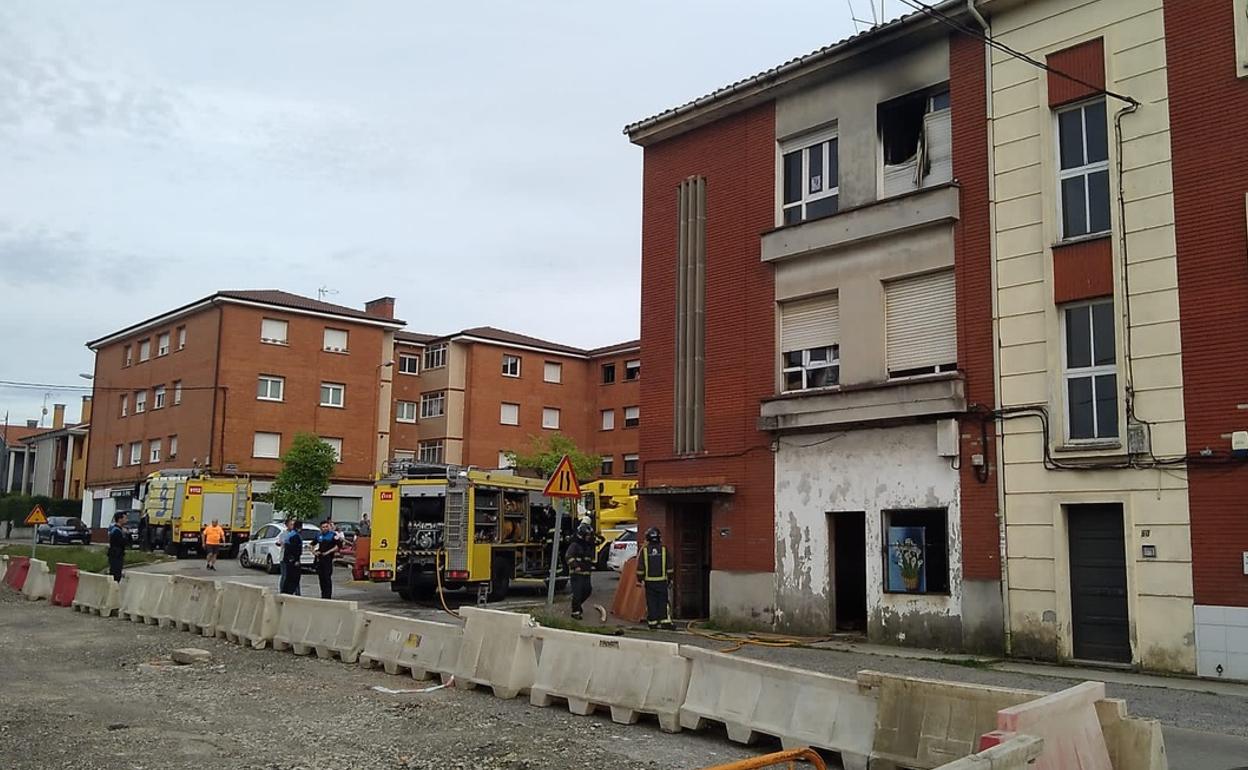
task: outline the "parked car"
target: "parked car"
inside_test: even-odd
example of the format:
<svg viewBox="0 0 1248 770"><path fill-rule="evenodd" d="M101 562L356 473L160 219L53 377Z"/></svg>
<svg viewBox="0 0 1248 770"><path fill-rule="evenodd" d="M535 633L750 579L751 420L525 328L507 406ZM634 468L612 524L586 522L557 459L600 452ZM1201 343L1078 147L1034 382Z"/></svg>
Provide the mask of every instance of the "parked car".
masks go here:
<svg viewBox="0 0 1248 770"><path fill-rule="evenodd" d="M61 544L80 543L84 545L89 544L91 540L90 530L79 518L73 517L52 516L48 518L47 523L39 525L36 531L36 541L40 543Z"/></svg>
<svg viewBox="0 0 1248 770"><path fill-rule="evenodd" d="M259 527L244 544L240 546L238 557L239 565L245 568L253 567L266 569L270 574L278 572L281 559L281 547L276 540L285 527L280 520ZM305 523L300 527L300 535L304 542L300 563L303 570L313 569L313 542L320 531L318 527Z"/></svg>
<svg viewBox="0 0 1248 770"><path fill-rule="evenodd" d="M624 533L609 544L610 551L607 562L609 568L617 572L621 571L625 563L637 554L637 526L626 527Z"/></svg>
<svg viewBox="0 0 1248 770"><path fill-rule="evenodd" d="M344 540L348 543L354 543L355 539L360 535L361 531L360 525L356 522L338 522L334 522L337 529L344 536Z"/></svg>

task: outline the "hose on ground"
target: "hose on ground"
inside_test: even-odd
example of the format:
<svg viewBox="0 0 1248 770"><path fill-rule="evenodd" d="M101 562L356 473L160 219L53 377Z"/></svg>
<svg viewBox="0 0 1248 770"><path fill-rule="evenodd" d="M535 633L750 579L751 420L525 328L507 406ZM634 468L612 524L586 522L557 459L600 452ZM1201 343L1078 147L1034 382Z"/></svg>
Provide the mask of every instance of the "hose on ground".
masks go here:
<svg viewBox="0 0 1248 770"><path fill-rule="evenodd" d="M819 642L830 641L830 638L798 638L753 632L742 634L703 630L698 627L697 621L692 621L687 624L686 633L718 642L732 645L718 652L731 653L738 651L748 645L770 648L787 648L807 646Z"/></svg>
<svg viewBox="0 0 1248 770"><path fill-rule="evenodd" d="M462 620L462 616L450 608L445 599L445 594L442 582L442 562L445 556L444 554L440 553L435 560L435 574L437 586L437 593L443 611L455 618Z"/></svg>

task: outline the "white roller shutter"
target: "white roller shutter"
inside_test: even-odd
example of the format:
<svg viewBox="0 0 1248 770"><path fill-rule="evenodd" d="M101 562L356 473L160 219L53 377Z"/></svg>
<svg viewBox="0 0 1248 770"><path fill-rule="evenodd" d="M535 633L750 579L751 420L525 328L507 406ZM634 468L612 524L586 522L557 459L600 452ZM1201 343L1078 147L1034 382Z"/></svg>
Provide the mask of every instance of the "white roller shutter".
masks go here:
<svg viewBox="0 0 1248 770"><path fill-rule="evenodd" d="M839 344L839 296L834 293L812 298L788 302L781 304L781 353L830 346Z"/></svg>
<svg viewBox="0 0 1248 770"><path fill-rule="evenodd" d="M928 163L928 172L923 182L924 186L946 183L952 179L952 153L951 112L946 109L926 114L924 119L926 148Z"/></svg>
<svg viewBox="0 0 1248 770"><path fill-rule="evenodd" d="M956 335L955 284L953 270L947 270L892 281L885 284L887 365L890 372L901 371L957 362Z"/></svg>

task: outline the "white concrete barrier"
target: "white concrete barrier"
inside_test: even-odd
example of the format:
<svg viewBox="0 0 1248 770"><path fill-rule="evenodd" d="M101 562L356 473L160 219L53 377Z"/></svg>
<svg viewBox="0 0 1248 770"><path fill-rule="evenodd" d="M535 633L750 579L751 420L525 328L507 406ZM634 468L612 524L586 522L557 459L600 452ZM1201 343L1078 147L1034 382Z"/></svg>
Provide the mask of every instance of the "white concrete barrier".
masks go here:
<svg viewBox="0 0 1248 770"><path fill-rule="evenodd" d="M785 749L807 746L839 752L846 768L865 769L872 749L877 707L875 698L863 693L856 681L744 658L681 644L680 653L692 661L691 676L685 701L680 711L680 724L687 729L700 729L707 720L723 723L731 740L749 744L761 733L779 738Z"/></svg>
<svg viewBox="0 0 1248 770"><path fill-rule="evenodd" d="M120 589L120 616L129 618L133 622L154 625L158 623L158 612L165 591L170 587L172 577L168 575L128 571L123 573Z"/></svg>
<svg viewBox="0 0 1248 770"><path fill-rule="evenodd" d="M377 612L364 612L365 628L363 646L358 662L364 669L379 665L389 674L395 675L404 670L409 671L413 679L424 680L438 674L444 682L449 681L456 665L464 632L460 626L413 619Z"/></svg>
<svg viewBox="0 0 1248 770"><path fill-rule="evenodd" d="M80 570L78 587L72 606L75 611L100 615L109 618L118 609L120 602L120 586L110 575L84 572Z"/></svg>
<svg viewBox="0 0 1248 770"><path fill-rule="evenodd" d="M29 564L29 569L25 582L22 587L22 593L30 600L47 600L52 596L53 576L46 561L31 558Z"/></svg>
<svg viewBox="0 0 1248 770"><path fill-rule="evenodd" d="M314 651L320 658L330 658L336 655L345 663L354 663L358 659L363 640L364 620L355 601L329 600L290 595L279 595L277 599L279 608L277 630L273 638L273 647L278 650L292 649L296 655L307 655Z"/></svg>
<svg viewBox="0 0 1248 770"><path fill-rule="evenodd" d="M469 690L479 685L491 687L495 697L510 699L531 688L536 678L538 663L535 640L529 632L536 626L531 615L468 607L459 610L466 620L463 640L454 673L456 686Z"/></svg>
<svg viewBox="0 0 1248 770"><path fill-rule="evenodd" d="M1004 732L1037 736L1045 739L1043 750L1033 770L1065 770L1070 767L1085 770L1113 770L1095 704L1105 698L1105 684L1098 682L1085 682L1068 689L1025 703L1003 709L998 712L997 729Z"/></svg>
<svg viewBox="0 0 1248 770"><path fill-rule="evenodd" d="M537 674L530 691L530 704L542 707L550 706L553 697L566 700L570 712L580 715L592 714L597 707L609 708L613 721L623 724L635 724L641 714L655 714L664 732L680 731L680 708L685 699L690 675L690 661L681 655L677 644L574 632L540 627L531 632L541 643Z"/></svg>
<svg viewBox="0 0 1248 770"><path fill-rule="evenodd" d="M1042 738L1031 736L1014 736L1007 741L986 750L940 766L938 770L1033 770L1034 766L1033 762L1041 753L1044 742Z"/></svg>
<svg viewBox="0 0 1248 770"><path fill-rule="evenodd" d="M218 618L215 631L217 636L236 644L250 646L255 649L263 649L272 642L277 631L279 611L275 593L270 588L243 583L226 581L219 586L219 601Z"/></svg>
<svg viewBox="0 0 1248 770"><path fill-rule="evenodd" d="M157 609L157 618L162 627L170 626L207 637L215 637L219 603L217 586L214 580L178 575L172 577L170 585L163 593Z"/></svg>
<svg viewBox="0 0 1248 770"><path fill-rule="evenodd" d="M1112 766L1117 770L1167 770L1168 762L1160 723L1156 720L1128 717L1125 700L1108 698L1096 702L1095 708L1109 752Z"/></svg>

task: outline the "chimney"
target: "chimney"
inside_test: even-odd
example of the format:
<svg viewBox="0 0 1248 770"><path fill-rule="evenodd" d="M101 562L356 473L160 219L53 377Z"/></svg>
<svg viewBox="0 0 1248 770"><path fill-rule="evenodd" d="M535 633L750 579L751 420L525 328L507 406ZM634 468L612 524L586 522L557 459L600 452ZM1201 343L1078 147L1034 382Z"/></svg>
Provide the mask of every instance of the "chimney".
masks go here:
<svg viewBox="0 0 1248 770"><path fill-rule="evenodd" d="M395 298L391 297L382 297L365 303L365 313L372 316L389 319L394 319L394 310Z"/></svg>
<svg viewBox="0 0 1248 770"><path fill-rule="evenodd" d="M57 429L64 428L65 404L54 404L52 429Z"/></svg>
<svg viewBox="0 0 1248 770"><path fill-rule="evenodd" d="M26 421L26 425L28 429L34 429L38 427L39 421L37 420L30 419Z"/></svg>
<svg viewBox="0 0 1248 770"><path fill-rule="evenodd" d="M92 407L92 396L83 396L80 415L80 424L89 423L91 419Z"/></svg>

